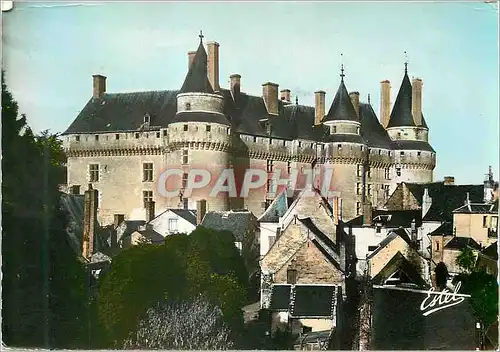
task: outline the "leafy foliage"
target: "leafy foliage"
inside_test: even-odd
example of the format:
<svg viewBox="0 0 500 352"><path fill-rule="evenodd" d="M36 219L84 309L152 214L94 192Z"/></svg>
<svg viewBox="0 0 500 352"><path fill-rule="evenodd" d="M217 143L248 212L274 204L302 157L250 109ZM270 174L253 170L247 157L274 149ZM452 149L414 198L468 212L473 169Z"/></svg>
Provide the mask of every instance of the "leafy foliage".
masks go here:
<svg viewBox="0 0 500 352"><path fill-rule="evenodd" d="M66 156L57 137L46 131L36 137L27 124L25 115L18 119L18 105L7 88L2 71L2 232L3 281L2 294L2 326L4 342L9 346L85 347L86 325L88 309L85 289L86 275L84 267L77 259L68 242L66 231L66 215L61 211L58 185L64 182Z"/></svg>
<svg viewBox="0 0 500 352"><path fill-rule="evenodd" d="M145 317L140 321L137 330L125 342L124 347L135 349L139 348L156 349L173 349L225 350L232 348L233 344L230 338L230 331L223 319L222 311L201 296L199 296L192 300L180 301L163 301L147 311Z"/></svg>
<svg viewBox="0 0 500 352"><path fill-rule="evenodd" d="M475 266L476 261L476 257L471 248L467 247L465 247L457 257L456 260L456 264L460 267L467 272L469 272L473 270Z"/></svg>

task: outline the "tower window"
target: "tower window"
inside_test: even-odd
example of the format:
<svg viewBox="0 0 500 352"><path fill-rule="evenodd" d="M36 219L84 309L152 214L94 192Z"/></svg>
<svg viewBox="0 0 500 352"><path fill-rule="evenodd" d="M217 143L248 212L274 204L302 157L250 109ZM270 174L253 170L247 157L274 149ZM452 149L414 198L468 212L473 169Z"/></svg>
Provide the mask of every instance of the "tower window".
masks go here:
<svg viewBox="0 0 500 352"><path fill-rule="evenodd" d="M188 131L188 126L186 123L183 127L184 132L185 131Z"/></svg>
<svg viewBox="0 0 500 352"><path fill-rule="evenodd" d="M301 141L298 142L298 146L300 149L301 145Z"/></svg>
<svg viewBox="0 0 500 352"><path fill-rule="evenodd" d="M417 153L417 156L421 156L421 152L419 150Z"/></svg>
<svg viewBox="0 0 500 352"><path fill-rule="evenodd" d="M189 202L188 203L188 198L183 198L183 208L184 210L188 210Z"/></svg>
<svg viewBox="0 0 500 352"><path fill-rule="evenodd" d="M144 163L143 166L143 182L152 182L153 180L153 163Z"/></svg>
<svg viewBox="0 0 500 352"><path fill-rule="evenodd" d="M184 173L182 179L182 188L185 189L187 187L188 175L187 173Z"/></svg>
<svg viewBox="0 0 500 352"><path fill-rule="evenodd" d="M405 154L404 151L401 151L400 154L402 156Z"/></svg>
<svg viewBox="0 0 500 352"><path fill-rule="evenodd" d="M287 173L290 174L291 174L291 163L289 160L287 163Z"/></svg>
<svg viewBox="0 0 500 352"><path fill-rule="evenodd" d="M167 130L163 130L163 135L164 137L167 136Z"/></svg>
<svg viewBox="0 0 500 352"><path fill-rule="evenodd" d="M338 144L338 150L342 150L342 145L340 144Z"/></svg>
<svg viewBox="0 0 500 352"><path fill-rule="evenodd" d="M356 132L358 134L360 134L360 129L358 126Z"/></svg>
<svg viewBox="0 0 500 352"><path fill-rule="evenodd" d="M390 179L390 168L385 168L385 179L388 180Z"/></svg>
<svg viewBox="0 0 500 352"><path fill-rule="evenodd" d="M254 135L253 140L254 143L257 142L257 137L255 136Z"/></svg>
<svg viewBox="0 0 500 352"><path fill-rule="evenodd" d="M185 109L186 111L190 111L191 109L191 102L190 104L189 102L185 104Z"/></svg>
<svg viewBox="0 0 500 352"><path fill-rule="evenodd" d="M150 122L150 116L147 112L144 116L144 123L149 124Z"/></svg>
<svg viewBox="0 0 500 352"><path fill-rule="evenodd" d="M397 169L396 167L396 172L397 176L401 176L401 169L399 166Z"/></svg>
<svg viewBox="0 0 500 352"><path fill-rule="evenodd" d="M273 170L273 160L267 160L267 172L272 172Z"/></svg>
<svg viewBox="0 0 500 352"><path fill-rule="evenodd" d="M95 135L95 140L98 141L99 139L99 135Z"/></svg>
<svg viewBox="0 0 500 352"><path fill-rule="evenodd" d="M356 211L357 215L360 215L361 213L361 204L362 203L358 202L356 204Z"/></svg>
<svg viewBox="0 0 500 352"><path fill-rule="evenodd" d="M75 136L75 139L78 143L80 140L80 136Z"/></svg>
<svg viewBox="0 0 500 352"><path fill-rule="evenodd" d="M188 159L188 149L183 149L182 152L182 164L188 164L189 160Z"/></svg>
<svg viewBox="0 0 500 352"><path fill-rule="evenodd" d="M356 186L356 193L357 195L361 195L361 183L357 183Z"/></svg>
<svg viewBox="0 0 500 352"><path fill-rule="evenodd" d="M89 181L92 182L98 182L99 180L99 165L97 164L90 164L89 167Z"/></svg>
<svg viewBox="0 0 500 352"><path fill-rule="evenodd" d="M206 131L209 132L211 131L211 126L209 125L206 126Z"/></svg>
<svg viewBox="0 0 500 352"><path fill-rule="evenodd" d="M146 206L149 202L153 201L153 192L151 191L143 191L143 204L145 208Z"/></svg>
<svg viewBox="0 0 500 352"><path fill-rule="evenodd" d="M135 138L138 139L139 137L139 133L135 133Z"/></svg>
<svg viewBox="0 0 500 352"><path fill-rule="evenodd" d="M436 246L436 251L439 251L439 242L437 241L435 242Z"/></svg>
<svg viewBox="0 0 500 352"><path fill-rule="evenodd" d="M116 134L115 137L116 140L119 140L120 136L119 134Z"/></svg>
<svg viewBox="0 0 500 352"><path fill-rule="evenodd" d="M368 191L367 189L368 196L372 196L372 186L370 183L368 186Z"/></svg>
<svg viewBox="0 0 500 352"><path fill-rule="evenodd" d="M337 127L336 126L332 126L332 133L337 133Z"/></svg>
<svg viewBox="0 0 500 352"><path fill-rule="evenodd" d="M359 164L357 166L357 177L361 177L362 175L362 166L363 165Z"/></svg>

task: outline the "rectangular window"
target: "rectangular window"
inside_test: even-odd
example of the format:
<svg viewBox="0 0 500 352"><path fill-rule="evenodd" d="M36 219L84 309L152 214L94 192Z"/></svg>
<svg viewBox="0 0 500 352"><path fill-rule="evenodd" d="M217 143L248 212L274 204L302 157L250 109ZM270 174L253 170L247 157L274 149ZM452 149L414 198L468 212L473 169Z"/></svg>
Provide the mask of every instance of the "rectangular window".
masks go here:
<svg viewBox="0 0 500 352"><path fill-rule="evenodd" d="M366 187L368 187L367 192L368 196L372 196L372 185L370 184Z"/></svg>
<svg viewBox="0 0 500 352"><path fill-rule="evenodd" d="M139 137L139 133L135 133L135 138L138 139Z"/></svg>
<svg viewBox="0 0 500 352"><path fill-rule="evenodd" d="M341 150L342 149L342 145L340 144L338 144L338 150Z"/></svg>
<svg viewBox="0 0 500 352"><path fill-rule="evenodd" d="M369 167L367 167L367 177L370 178L371 178L371 168Z"/></svg>
<svg viewBox="0 0 500 352"><path fill-rule="evenodd" d="M357 183L356 186L356 193L357 195L361 195L362 193L362 187L361 183Z"/></svg>
<svg viewBox="0 0 500 352"><path fill-rule="evenodd" d="M188 198L183 198L183 208L184 210L188 210L189 204Z"/></svg>
<svg viewBox="0 0 500 352"><path fill-rule="evenodd" d="M271 248L275 242L276 238L276 236L268 236L269 246L269 248Z"/></svg>
<svg viewBox="0 0 500 352"><path fill-rule="evenodd" d="M290 284L295 285L297 281L297 270L293 269L288 269L287 272L287 283Z"/></svg>
<svg viewBox="0 0 500 352"><path fill-rule="evenodd" d="M267 160L267 172L272 172L273 170L273 161L271 160Z"/></svg>
<svg viewBox="0 0 500 352"><path fill-rule="evenodd" d="M78 143L80 140L80 136L75 136L75 139Z"/></svg>
<svg viewBox="0 0 500 352"><path fill-rule="evenodd" d="M163 136L166 137L167 135L167 130L163 130Z"/></svg>
<svg viewBox="0 0 500 352"><path fill-rule="evenodd" d="M377 250L375 249L379 246L368 246L368 251L373 252L371 251Z"/></svg>
<svg viewBox="0 0 500 352"><path fill-rule="evenodd" d="M183 149L182 152L182 164L188 164L188 149Z"/></svg>
<svg viewBox="0 0 500 352"><path fill-rule="evenodd" d="M177 224L177 219L169 219L168 222L168 231L170 232L174 232L178 231Z"/></svg>
<svg viewBox="0 0 500 352"><path fill-rule="evenodd" d="M488 224L488 216L483 216L483 228L487 228L489 227Z"/></svg>
<svg viewBox="0 0 500 352"><path fill-rule="evenodd" d="M80 185L74 185L72 186L71 187L71 194L80 195Z"/></svg>
<svg viewBox="0 0 500 352"><path fill-rule="evenodd" d="M401 168L397 167L399 168L396 168L396 173L399 178L401 175Z"/></svg>
<svg viewBox="0 0 500 352"><path fill-rule="evenodd" d="M152 182L153 180L153 163L144 163L143 166L143 182Z"/></svg>
<svg viewBox="0 0 500 352"><path fill-rule="evenodd" d="M421 156L421 152L419 150L417 153L417 156Z"/></svg>
<svg viewBox="0 0 500 352"><path fill-rule="evenodd" d="M300 148L302 144L302 143L300 140L298 143L298 147Z"/></svg>
<svg viewBox="0 0 500 352"><path fill-rule="evenodd" d="M143 204L145 208L147 206L145 205L149 202L153 201L153 192L151 191L143 191Z"/></svg>
<svg viewBox="0 0 500 352"><path fill-rule="evenodd" d="M157 132L156 134L156 138L160 138L161 136L160 132Z"/></svg>
<svg viewBox="0 0 500 352"><path fill-rule="evenodd" d="M99 139L99 135L95 135L95 140L98 141Z"/></svg>
<svg viewBox="0 0 500 352"><path fill-rule="evenodd" d="M363 168L361 164L358 164L357 167L357 177L361 177L362 175L362 168Z"/></svg>
<svg viewBox="0 0 500 352"><path fill-rule="evenodd" d="M209 125L206 126L206 131L209 132L211 131L211 126Z"/></svg>
<svg viewBox="0 0 500 352"><path fill-rule="evenodd" d="M290 176L291 172L291 162L287 162L287 172Z"/></svg>
<svg viewBox="0 0 500 352"><path fill-rule="evenodd" d="M97 164L90 164L89 167L89 181L92 182L98 182L99 180L99 165Z"/></svg>
<svg viewBox="0 0 500 352"><path fill-rule="evenodd" d="M183 127L184 132L185 131L188 131L188 126L186 123Z"/></svg>
<svg viewBox="0 0 500 352"><path fill-rule="evenodd" d="M437 241L435 242L436 246L436 251L439 251L439 242Z"/></svg>
<svg viewBox="0 0 500 352"><path fill-rule="evenodd" d="M401 151L400 154L402 157L404 155L404 151Z"/></svg>
<svg viewBox="0 0 500 352"><path fill-rule="evenodd" d="M381 233L381 227L380 226L376 226L376 233Z"/></svg>
<svg viewBox="0 0 500 352"><path fill-rule="evenodd" d="M390 168L386 168L385 171L385 179L388 180L390 179Z"/></svg>
<svg viewBox="0 0 500 352"><path fill-rule="evenodd" d="M115 139L118 140L119 140L120 136L119 134L115 134Z"/></svg>
<svg viewBox="0 0 500 352"><path fill-rule="evenodd" d="M336 126L332 126L332 133L336 133L337 131L337 127Z"/></svg>
<svg viewBox="0 0 500 352"><path fill-rule="evenodd" d="M185 189L187 187L188 175L187 173L184 173L182 179L182 188Z"/></svg>
<svg viewBox="0 0 500 352"><path fill-rule="evenodd" d="M362 203L358 202L356 204L356 209L357 215L360 215L361 213L361 204Z"/></svg>
<svg viewBox="0 0 500 352"><path fill-rule="evenodd" d="M257 142L257 136L256 138L254 135L253 140L254 143Z"/></svg>

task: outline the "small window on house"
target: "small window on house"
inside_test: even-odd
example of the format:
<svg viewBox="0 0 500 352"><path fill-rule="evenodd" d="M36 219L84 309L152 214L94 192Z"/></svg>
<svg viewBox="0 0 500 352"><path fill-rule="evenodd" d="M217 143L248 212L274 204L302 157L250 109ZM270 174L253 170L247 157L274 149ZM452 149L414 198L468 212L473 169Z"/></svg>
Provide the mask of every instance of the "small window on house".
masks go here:
<svg viewBox="0 0 500 352"><path fill-rule="evenodd" d="M283 140L283 146L286 146L286 140Z"/></svg>
<svg viewBox="0 0 500 352"><path fill-rule="evenodd" d="M188 131L188 125L186 124L184 124L183 129L183 131Z"/></svg>
<svg viewBox="0 0 500 352"><path fill-rule="evenodd" d="M153 201L153 192L151 191L143 191L143 206L146 207L146 206L149 202Z"/></svg>
<svg viewBox="0 0 500 352"><path fill-rule="evenodd" d="M370 183L368 186L367 192L368 196L371 196L372 194L372 186Z"/></svg>
<svg viewBox="0 0 500 352"><path fill-rule="evenodd" d="M152 182L153 180L153 163L144 163L143 166L143 182Z"/></svg>
<svg viewBox="0 0 500 352"><path fill-rule="evenodd" d="M367 177L370 178L371 178L371 168L369 167L367 167Z"/></svg>
<svg viewBox="0 0 500 352"><path fill-rule="evenodd" d="M188 198L183 198L183 208L184 210L188 210L189 203Z"/></svg>
<svg viewBox="0 0 500 352"><path fill-rule="evenodd" d="M177 224L177 219L173 218L174 219L168 219L168 231L170 232L174 232L178 231Z"/></svg>
<svg viewBox="0 0 500 352"><path fill-rule="evenodd" d="M357 177L361 177L362 175L363 166L360 164L358 164L357 167Z"/></svg>
<svg viewBox="0 0 500 352"><path fill-rule="evenodd" d="M381 150L379 148L378 153L380 156L381 154Z"/></svg>
<svg viewBox="0 0 500 352"><path fill-rule="evenodd" d="M389 151L388 154L390 157L392 155L391 151Z"/></svg>
<svg viewBox="0 0 500 352"><path fill-rule="evenodd" d="M187 187L188 175L187 173L184 173L182 179L182 188L185 189Z"/></svg>
<svg viewBox="0 0 500 352"><path fill-rule="evenodd" d="M119 134L115 134L115 139L118 140L119 140L120 136Z"/></svg>
<svg viewBox="0 0 500 352"><path fill-rule="evenodd" d="M144 123L149 124L150 122L150 115L146 113L144 116Z"/></svg>
<svg viewBox="0 0 500 352"><path fill-rule="evenodd" d="M209 132L211 131L211 126L209 125L206 126L206 131Z"/></svg>
<svg viewBox="0 0 500 352"><path fill-rule="evenodd" d="M364 147L362 145L360 149L361 149L362 152L364 149Z"/></svg>
<svg viewBox="0 0 500 352"><path fill-rule="evenodd" d="M161 135L160 132L157 132L156 134L156 138L160 138Z"/></svg>
<svg viewBox="0 0 500 352"><path fill-rule="evenodd" d="M358 134L360 133L360 129L358 126L356 132Z"/></svg>
<svg viewBox="0 0 500 352"><path fill-rule="evenodd" d="M437 241L435 242L436 246L436 251L439 251L439 242Z"/></svg>
<svg viewBox="0 0 500 352"><path fill-rule="evenodd" d="M95 140L98 141L99 139L99 135L95 135Z"/></svg>
<svg viewBox="0 0 500 352"><path fill-rule="evenodd" d="M163 130L163 136L166 137L167 135L167 130Z"/></svg>
<svg viewBox="0 0 500 352"><path fill-rule="evenodd" d="M230 128L227 128L226 130L226 134L229 135L230 135Z"/></svg>
<svg viewBox="0 0 500 352"><path fill-rule="evenodd" d="M185 104L185 109L186 111L190 111L191 109L191 102L190 104L189 102Z"/></svg>
<svg viewBox="0 0 500 352"><path fill-rule="evenodd" d="M89 181L92 182L98 182L99 180L99 165L97 164L90 164L89 167Z"/></svg>
<svg viewBox="0 0 500 352"><path fill-rule="evenodd" d="M401 136L401 132L398 132L397 135L398 138L402 137Z"/></svg>
<svg viewBox="0 0 500 352"><path fill-rule="evenodd" d="M300 140L298 143L298 147L300 148L302 144L302 143Z"/></svg>
<svg viewBox="0 0 500 352"><path fill-rule="evenodd" d="M368 246L368 251L371 252L377 249L377 246Z"/></svg>
<svg viewBox="0 0 500 352"><path fill-rule="evenodd" d="M78 143L80 140L80 136L75 136L75 139Z"/></svg>
<svg viewBox="0 0 500 352"><path fill-rule="evenodd" d="M488 216L483 216L483 228L488 228Z"/></svg>
<svg viewBox="0 0 500 352"><path fill-rule="evenodd" d="M356 183L356 193L357 195L361 195L362 192L361 183Z"/></svg>
<svg viewBox="0 0 500 352"><path fill-rule="evenodd" d="M269 145L272 145L272 138L270 138L269 141Z"/></svg>
<svg viewBox="0 0 500 352"><path fill-rule="evenodd" d="M268 236L269 246L269 248L271 248L275 242L276 238L276 236Z"/></svg>
<svg viewBox="0 0 500 352"><path fill-rule="evenodd" d="M287 284L290 284L295 285L297 281L297 270L293 269L288 269L287 272Z"/></svg>
<svg viewBox="0 0 500 352"><path fill-rule="evenodd" d="M332 126L332 133L337 133L337 126Z"/></svg>
<svg viewBox="0 0 500 352"><path fill-rule="evenodd" d="M188 164L189 160L188 159L188 149L183 149L182 152L182 164Z"/></svg>
<svg viewBox="0 0 500 352"><path fill-rule="evenodd" d="M399 167L397 168L396 169L396 173L398 177L401 176L401 168Z"/></svg>
<svg viewBox="0 0 500 352"><path fill-rule="evenodd" d="M71 194L80 195L80 185L74 185L72 186L71 187Z"/></svg>
<svg viewBox="0 0 500 352"><path fill-rule="evenodd" d="M376 226L376 233L381 233L381 227L380 226Z"/></svg>
<svg viewBox="0 0 500 352"><path fill-rule="evenodd" d="M135 138L138 139L139 137L139 133L135 133Z"/></svg>

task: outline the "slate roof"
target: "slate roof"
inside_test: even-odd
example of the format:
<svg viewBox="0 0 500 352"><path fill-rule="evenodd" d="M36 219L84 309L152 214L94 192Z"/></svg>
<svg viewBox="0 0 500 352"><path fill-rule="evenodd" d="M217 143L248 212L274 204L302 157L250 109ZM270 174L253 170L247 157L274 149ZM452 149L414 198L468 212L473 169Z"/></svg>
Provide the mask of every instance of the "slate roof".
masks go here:
<svg viewBox="0 0 500 352"><path fill-rule="evenodd" d="M288 311L290 303L290 299L291 285L285 284L287 285L279 284L273 284L271 290L270 310L279 311Z"/></svg>
<svg viewBox="0 0 500 352"><path fill-rule="evenodd" d="M287 190L283 190L272 202L266 210L258 219L259 222L275 223L279 223L279 218L283 216L289 208L290 202L289 198L287 196Z"/></svg>
<svg viewBox="0 0 500 352"><path fill-rule="evenodd" d="M169 209L169 210L187 221L193 225L197 226L197 212L196 210L176 209Z"/></svg>
<svg viewBox="0 0 500 352"><path fill-rule="evenodd" d="M336 299L337 288L332 285L325 286L321 285L295 285L292 299L290 315L294 317L331 317L333 314L333 310Z"/></svg>
<svg viewBox="0 0 500 352"><path fill-rule="evenodd" d="M447 221L446 221L433 231L430 234L429 232L429 236L438 235L438 236L441 235L441 236L446 235L452 235L454 232L453 224L451 222Z"/></svg>
<svg viewBox="0 0 500 352"><path fill-rule="evenodd" d="M165 239L166 238L159 233L154 230L154 229L147 228L144 230L140 230L136 231L138 232L148 240L149 240L154 244L160 244L164 243Z"/></svg>
<svg viewBox="0 0 500 352"><path fill-rule="evenodd" d="M198 92L205 93L214 93L213 87L211 85L208 78L207 71L207 54L204 48L202 41L201 40L199 45L190 68L180 91L182 93Z"/></svg>
<svg viewBox="0 0 500 352"><path fill-rule="evenodd" d="M207 212L201 224L201 226L212 229L232 232L237 242L242 242L246 231L250 229L254 226L253 222L255 219L254 215L248 211L234 212L236 211L214 211L212 212Z"/></svg>
<svg viewBox="0 0 500 352"><path fill-rule="evenodd" d="M372 217L373 221L373 225L378 223L382 224L385 228L399 228L401 227L410 228L413 220L415 219L415 224L418 228L422 223L421 214L421 210L373 210ZM347 222L347 225L350 225L354 227L361 227L363 224L363 216L361 215Z"/></svg>
<svg viewBox="0 0 500 352"><path fill-rule="evenodd" d="M453 211L453 213L476 213L483 214L498 213L498 201L494 202L496 203L486 204L487 203L478 204L472 203L467 205L463 205L463 206Z"/></svg>
<svg viewBox="0 0 500 352"><path fill-rule="evenodd" d="M323 121L346 120L360 122L346 88L343 79L342 79L333 101L328 112Z"/></svg>
<svg viewBox="0 0 500 352"><path fill-rule="evenodd" d="M467 193L469 193L469 198L471 202L477 203L481 203L483 199L483 185L445 185L444 182L437 182L433 183L405 183L405 184L421 206L425 188L427 188L429 195L432 199L432 204L429 210L422 220L427 221L452 221L453 217L452 212L456 209L464 205L467 198Z"/></svg>
<svg viewBox="0 0 500 352"><path fill-rule="evenodd" d="M423 141L403 140L394 140L393 143L393 149L398 150L418 150L431 152L435 152L435 151L428 142Z"/></svg>
<svg viewBox="0 0 500 352"><path fill-rule="evenodd" d="M412 88L411 83L406 70L398 93L398 94L391 113L389 122L387 128L394 127L415 126L414 119L412 113ZM422 127L427 128L427 125L422 114Z"/></svg>
<svg viewBox="0 0 500 352"><path fill-rule="evenodd" d="M395 231L392 231L381 241L376 249L366 257L369 259L373 257L378 253L397 237L401 237L403 239L408 243L410 243L410 239L408 235L404 229L399 229Z"/></svg>
<svg viewBox="0 0 500 352"><path fill-rule="evenodd" d="M495 242L483 250L482 253L483 255L487 256L496 260L498 260L498 249L497 242Z"/></svg>
<svg viewBox="0 0 500 352"><path fill-rule="evenodd" d="M460 250L468 246L474 249L479 250L481 249L481 247L476 241L471 238L467 237L453 237L444 247L444 248L449 249L453 249Z"/></svg>
<svg viewBox="0 0 500 352"><path fill-rule="evenodd" d="M392 275L399 270L410 282L419 286L427 289L428 285L418 272L416 268L398 251L384 267L372 280L373 284L383 285L388 278Z"/></svg>

